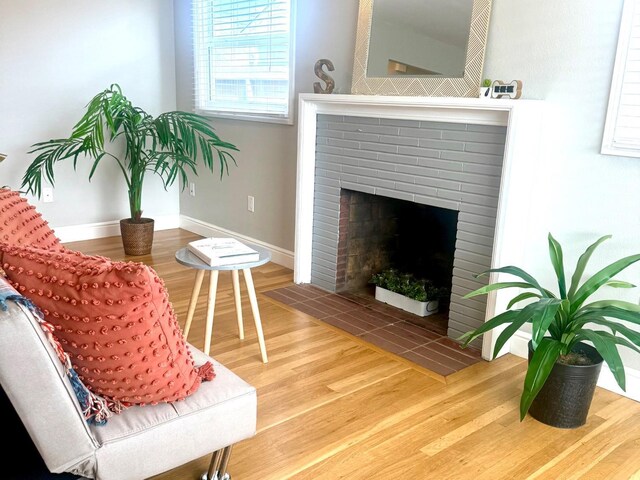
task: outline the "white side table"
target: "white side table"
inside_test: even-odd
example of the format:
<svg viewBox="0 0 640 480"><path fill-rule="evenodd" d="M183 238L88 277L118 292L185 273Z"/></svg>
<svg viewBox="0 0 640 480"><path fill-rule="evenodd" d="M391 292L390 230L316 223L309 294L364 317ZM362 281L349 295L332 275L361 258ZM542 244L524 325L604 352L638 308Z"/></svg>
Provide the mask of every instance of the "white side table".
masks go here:
<svg viewBox="0 0 640 480"><path fill-rule="evenodd" d="M251 272L251 268L262 265L270 261L271 255L269 251L259 246L252 244L246 244L260 253L258 261L219 266L209 266L192 253L185 247L177 251L175 255L176 261L185 266L196 270L196 276L188 311L184 332L185 339L188 336L204 276L206 270L211 272L208 296L205 336L204 353L209 355L212 333L214 312L219 271L231 271L239 333L239 338L244 340L244 334L239 279L239 271L242 270L248 292L258 338L259 345L263 363L267 363L268 359L256 294Z"/></svg>

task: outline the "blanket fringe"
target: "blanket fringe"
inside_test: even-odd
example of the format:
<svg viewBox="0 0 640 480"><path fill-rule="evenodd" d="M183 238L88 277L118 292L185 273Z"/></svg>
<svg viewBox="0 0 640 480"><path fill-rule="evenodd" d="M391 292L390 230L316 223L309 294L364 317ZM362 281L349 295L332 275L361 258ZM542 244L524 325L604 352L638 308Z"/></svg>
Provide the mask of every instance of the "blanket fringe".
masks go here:
<svg viewBox="0 0 640 480"><path fill-rule="evenodd" d="M7 309L6 301L11 301L28 309L35 317L48 340L54 349L59 359L65 367L65 372L71 384L82 410L84 417L88 423L99 425L103 425L107 423L107 419L111 417L115 413L119 413L126 407L119 401L102 397L95 394L88 389L82 382L73 368L68 354L64 351L60 343L54 335L54 327L48 322L44 320L44 316L41 310L30 300L20 295L14 294L0 297L0 309L5 310Z"/></svg>
<svg viewBox="0 0 640 480"><path fill-rule="evenodd" d="M201 366L197 367L198 372L198 376L202 378L203 381L210 381L214 379L216 375L213 366L211 362L207 362Z"/></svg>

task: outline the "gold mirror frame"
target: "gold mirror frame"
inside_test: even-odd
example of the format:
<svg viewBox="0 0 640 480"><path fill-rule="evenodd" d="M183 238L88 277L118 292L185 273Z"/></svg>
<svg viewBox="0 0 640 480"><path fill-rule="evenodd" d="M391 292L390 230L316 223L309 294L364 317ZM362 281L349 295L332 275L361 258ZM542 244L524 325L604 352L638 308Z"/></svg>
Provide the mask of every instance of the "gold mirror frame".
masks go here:
<svg viewBox="0 0 640 480"><path fill-rule="evenodd" d="M352 94L454 97L477 97L481 81L488 28L491 9L491 0L474 0L471 21L465 64L464 76L458 78L436 77L367 77L367 70L371 26L374 0L360 0L351 92Z"/></svg>

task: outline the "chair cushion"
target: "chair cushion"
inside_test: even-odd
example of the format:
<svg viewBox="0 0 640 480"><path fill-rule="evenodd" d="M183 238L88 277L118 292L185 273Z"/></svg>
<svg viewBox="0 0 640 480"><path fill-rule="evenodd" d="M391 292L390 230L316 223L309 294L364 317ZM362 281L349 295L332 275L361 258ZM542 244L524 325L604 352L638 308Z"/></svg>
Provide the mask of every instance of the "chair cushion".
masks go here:
<svg viewBox="0 0 640 480"><path fill-rule="evenodd" d="M60 241L49 227L47 222L43 220L40 214L17 192L6 189L0 189L0 242L4 243L22 245L34 245L50 249L59 246Z"/></svg>
<svg viewBox="0 0 640 480"><path fill-rule="evenodd" d="M70 250L53 251L31 246L0 244L0 262L13 286L22 294L32 300L43 312L47 321L54 325L56 335L70 356L74 368L84 383L95 393L128 404L144 405L183 399L197 390L202 379L212 379L214 374L211 364L196 367L184 339L163 283L153 269L141 263L111 261L105 257L84 255Z"/></svg>
<svg viewBox="0 0 640 480"><path fill-rule="evenodd" d="M104 427L89 427L99 445L95 455L94 471L100 472L100 478L106 480L124 480L146 478L158 472L172 469L191 460L253 436L256 431L257 403L256 390L222 365L214 361L216 377L213 381L204 383L197 392L181 402L154 406L132 407L113 417ZM196 363L203 363L212 359L190 345ZM77 473L86 475L93 472L78 470ZM136 455L129 455L134 451Z"/></svg>

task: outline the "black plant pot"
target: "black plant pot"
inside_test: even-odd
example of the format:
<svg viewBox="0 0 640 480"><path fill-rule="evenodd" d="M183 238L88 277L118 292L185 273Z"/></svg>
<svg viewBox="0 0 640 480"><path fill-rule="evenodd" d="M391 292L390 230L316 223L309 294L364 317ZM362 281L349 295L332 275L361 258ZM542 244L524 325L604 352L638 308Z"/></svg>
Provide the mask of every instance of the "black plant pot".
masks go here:
<svg viewBox="0 0 640 480"><path fill-rule="evenodd" d="M603 361L596 349L580 342L572 351L583 353L593 361L594 365L568 365L556 363L542 388L532 403L529 412L532 417L541 422L554 427L567 429L580 427L585 424L593 397ZM529 342L529 361L533 353L531 342Z"/></svg>

